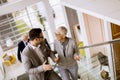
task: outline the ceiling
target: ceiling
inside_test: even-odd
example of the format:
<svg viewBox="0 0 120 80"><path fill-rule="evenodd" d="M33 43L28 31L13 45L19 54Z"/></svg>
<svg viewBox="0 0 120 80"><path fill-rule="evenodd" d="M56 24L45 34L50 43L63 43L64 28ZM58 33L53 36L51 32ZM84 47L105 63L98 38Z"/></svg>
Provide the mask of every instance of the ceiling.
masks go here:
<svg viewBox="0 0 120 80"><path fill-rule="evenodd" d="M88 14L92 15L107 21L112 22L116 24L120 25L120 0L61 0L61 3L66 6L70 7L74 9L78 9L77 10L82 12Z"/></svg>
<svg viewBox="0 0 120 80"><path fill-rule="evenodd" d="M77 10L87 14L89 14L102 19L106 21L107 21L120 25L120 0L61 0L61 3L64 5ZM14 0L14 2L12 1L0 6L0 15L2 15L16 11L25 8L25 7L38 2L42 0Z"/></svg>
<svg viewBox="0 0 120 80"><path fill-rule="evenodd" d="M38 2L42 1L40 0L14 0L10 2L8 2L5 4L0 6L0 15L2 15L16 11L23 9L26 7Z"/></svg>

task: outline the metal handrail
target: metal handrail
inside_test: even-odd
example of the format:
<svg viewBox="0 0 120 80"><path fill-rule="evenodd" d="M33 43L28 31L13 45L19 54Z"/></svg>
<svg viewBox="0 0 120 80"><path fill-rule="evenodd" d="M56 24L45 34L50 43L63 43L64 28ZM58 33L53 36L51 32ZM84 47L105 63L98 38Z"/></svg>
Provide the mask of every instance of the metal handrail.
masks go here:
<svg viewBox="0 0 120 80"><path fill-rule="evenodd" d="M87 46L79 47L79 49L89 48L92 47L99 46L112 43L117 42L119 42L120 41L120 37L119 39L115 39L113 40L100 43L94 44Z"/></svg>
<svg viewBox="0 0 120 80"><path fill-rule="evenodd" d="M12 18L8 18L7 20L4 20L1 22L0 23L1 24L7 23L9 21L15 20L19 18L27 16L27 14L26 14ZM37 13L37 11L32 11L34 12L29 12L30 15L34 14L32 13Z"/></svg>
<svg viewBox="0 0 120 80"><path fill-rule="evenodd" d="M15 23L14 27L13 25L12 28L10 27L8 28L6 28L2 30L0 30L1 34L3 32L11 29L14 28L16 28L16 26L19 26L27 23L24 22L22 23L20 23L16 25ZM7 23L10 24L12 23ZM13 23L14 23L14 22L13 21ZM1 26L1 25L0 24L0 26ZM18 29L17 28L17 30L18 30Z"/></svg>

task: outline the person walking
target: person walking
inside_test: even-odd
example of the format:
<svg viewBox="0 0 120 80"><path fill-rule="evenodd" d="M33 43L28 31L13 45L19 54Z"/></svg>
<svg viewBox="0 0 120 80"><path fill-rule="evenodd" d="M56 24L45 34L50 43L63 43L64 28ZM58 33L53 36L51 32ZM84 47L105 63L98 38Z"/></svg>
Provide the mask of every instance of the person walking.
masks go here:
<svg viewBox="0 0 120 80"><path fill-rule="evenodd" d="M78 67L77 60L79 61L80 59L79 52L76 44L74 40L73 39L66 36L67 34L67 28L63 26L61 26L57 28L55 33L56 37L56 40L54 42L54 50L58 55L58 57L56 57L55 62L58 63L58 69L61 75L62 79L63 80L77 80L78 76Z"/></svg>
<svg viewBox="0 0 120 80"><path fill-rule="evenodd" d="M22 62L21 58L21 54L26 45L27 45L28 41L28 34L23 34L22 39L18 44L18 46L17 57L20 62Z"/></svg>
<svg viewBox="0 0 120 80"><path fill-rule="evenodd" d="M29 38L30 40L28 44L25 48L22 53L22 63L24 64L26 71L26 72L29 76L29 80L61 80L61 79L56 72L53 71L52 66L48 61L48 57L55 57L53 56L52 56L52 52L49 47L44 43L46 43L42 33L42 30L39 28L34 28L30 30L29 34Z"/></svg>

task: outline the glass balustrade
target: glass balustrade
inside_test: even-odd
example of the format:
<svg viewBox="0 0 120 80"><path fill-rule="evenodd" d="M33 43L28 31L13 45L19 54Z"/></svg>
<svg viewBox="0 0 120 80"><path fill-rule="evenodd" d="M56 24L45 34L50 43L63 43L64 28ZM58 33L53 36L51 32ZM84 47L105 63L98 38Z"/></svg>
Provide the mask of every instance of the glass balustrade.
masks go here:
<svg viewBox="0 0 120 80"><path fill-rule="evenodd" d="M119 55L120 57L120 48L119 50L120 46L120 40L118 39L116 40L110 41L102 43L90 45L89 46L79 47L80 55L81 55L81 59L82 60L78 61L79 66L79 70L78 73L81 78L81 80L119 80L120 68L119 66L120 62Z"/></svg>

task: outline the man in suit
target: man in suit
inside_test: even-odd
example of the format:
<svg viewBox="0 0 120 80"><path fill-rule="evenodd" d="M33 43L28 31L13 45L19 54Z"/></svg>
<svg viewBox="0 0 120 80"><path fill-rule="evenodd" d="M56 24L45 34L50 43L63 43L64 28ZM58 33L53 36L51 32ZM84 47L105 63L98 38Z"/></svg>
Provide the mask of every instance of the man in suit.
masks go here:
<svg viewBox="0 0 120 80"><path fill-rule="evenodd" d="M29 38L30 40L28 44L25 48L22 53L22 63L24 64L26 71L29 75L29 79L32 80L61 80L61 79L52 69L52 67L50 63L49 65L48 58L49 57L54 57L52 52L49 47L45 44L44 38L42 32L43 31L39 28L34 28L30 30L29 34Z"/></svg>
<svg viewBox="0 0 120 80"><path fill-rule="evenodd" d="M78 76L78 65L76 61L76 60L80 60L80 58L76 43L75 42L73 39L66 36L67 32L67 29L63 26L59 26L61 27L57 28L56 33L56 39L54 43L54 49L57 53L58 54L58 58L55 60L58 64L58 69L60 73L63 80L77 80Z"/></svg>
<svg viewBox="0 0 120 80"><path fill-rule="evenodd" d="M22 36L23 40L18 43L18 46L17 57L20 62L22 62L21 58L21 54L26 45L27 45L28 41L28 34L25 34Z"/></svg>

